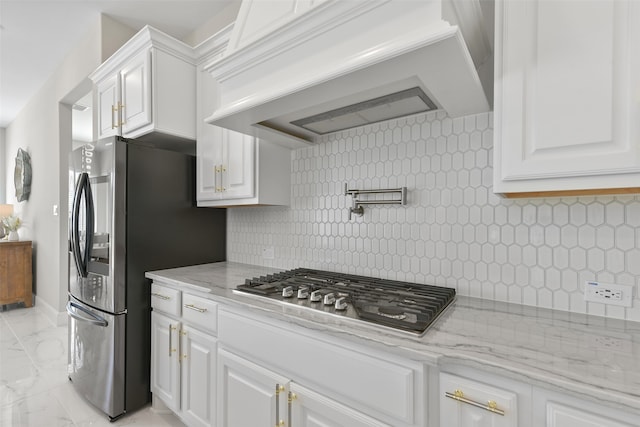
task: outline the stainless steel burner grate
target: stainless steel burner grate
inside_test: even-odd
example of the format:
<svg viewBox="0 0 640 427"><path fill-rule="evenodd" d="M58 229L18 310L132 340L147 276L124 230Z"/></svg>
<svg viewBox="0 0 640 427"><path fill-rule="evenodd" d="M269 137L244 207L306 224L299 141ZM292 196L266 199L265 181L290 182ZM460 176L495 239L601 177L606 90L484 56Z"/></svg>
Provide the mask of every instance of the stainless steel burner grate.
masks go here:
<svg viewBox="0 0 640 427"><path fill-rule="evenodd" d="M417 334L423 334L429 326L455 299L455 290L450 288L397 281L302 268L298 268L271 275L246 280L244 284L237 287L235 291L271 299L348 318L357 319Z"/></svg>

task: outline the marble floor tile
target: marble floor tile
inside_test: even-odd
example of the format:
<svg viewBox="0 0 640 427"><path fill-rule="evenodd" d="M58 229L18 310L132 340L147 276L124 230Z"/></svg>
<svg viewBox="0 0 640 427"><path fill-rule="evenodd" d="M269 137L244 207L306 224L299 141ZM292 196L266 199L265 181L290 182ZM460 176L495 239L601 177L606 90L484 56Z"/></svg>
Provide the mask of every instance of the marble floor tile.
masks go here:
<svg viewBox="0 0 640 427"><path fill-rule="evenodd" d="M78 395L68 380L67 371L67 326L56 326L34 308L17 308L0 312L0 427L77 427L81 426L92 427L130 426L135 427L185 427L176 416L156 413L150 406L125 416L113 423L109 422L109 418Z"/></svg>

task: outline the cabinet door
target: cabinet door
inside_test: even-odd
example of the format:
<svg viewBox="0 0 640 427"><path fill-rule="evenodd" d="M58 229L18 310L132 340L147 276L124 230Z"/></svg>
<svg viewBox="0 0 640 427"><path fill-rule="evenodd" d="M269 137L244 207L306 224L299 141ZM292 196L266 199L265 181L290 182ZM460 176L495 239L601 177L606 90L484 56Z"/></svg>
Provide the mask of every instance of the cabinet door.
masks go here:
<svg viewBox="0 0 640 427"><path fill-rule="evenodd" d="M223 163L222 150L222 140L223 128L211 125L206 128L206 137L200 135L196 145L197 155L197 200L216 200L221 198L222 194L221 190L222 184L221 168Z"/></svg>
<svg viewBox="0 0 640 427"><path fill-rule="evenodd" d="M640 2L597 0L591 1L533 0L497 2L496 27L496 81L494 159L494 191L500 193L607 188L637 187L640 170L640 106L637 95L640 90L640 28Z"/></svg>
<svg viewBox="0 0 640 427"><path fill-rule="evenodd" d="M119 97L119 74L114 75L102 81L96 85L96 99L97 115L96 120L98 128L98 139L117 135L119 131L118 122L119 118L117 108Z"/></svg>
<svg viewBox="0 0 640 427"><path fill-rule="evenodd" d="M223 199L249 198L255 195L255 165L256 143L254 137L226 129L222 129L222 154L223 158L222 171L222 183Z"/></svg>
<svg viewBox="0 0 640 427"><path fill-rule="evenodd" d="M151 322L151 391L165 403L165 405L175 412L179 412L180 408L180 387L179 338L180 322L152 311Z"/></svg>
<svg viewBox="0 0 640 427"><path fill-rule="evenodd" d="M189 426L214 426L216 374L216 339L185 324L181 331L181 375L182 382L181 391L181 403L182 415Z"/></svg>
<svg viewBox="0 0 640 427"><path fill-rule="evenodd" d="M629 424L624 424L605 417L574 408L553 402L547 402L547 416L546 427L633 427Z"/></svg>
<svg viewBox="0 0 640 427"><path fill-rule="evenodd" d="M128 62L121 70L120 74L121 88L119 112L122 136L127 137L130 132L152 123L151 98L151 64L149 51L143 51Z"/></svg>
<svg viewBox="0 0 640 427"><path fill-rule="evenodd" d="M441 373L440 378L440 425L451 427L514 427L518 426L517 403L517 395L510 391L500 389L462 377ZM499 414L491 410L492 406L504 413ZM450 395L457 396L458 400L447 396Z"/></svg>
<svg viewBox="0 0 640 427"><path fill-rule="evenodd" d="M227 351L220 349L218 353L218 425L228 427L271 427L281 425L281 421L286 419L288 384L287 379Z"/></svg>
<svg viewBox="0 0 640 427"><path fill-rule="evenodd" d="M288 410L288 416L291 427L391 427L387 424L385 424L347 407L301 386L292 382L290 385L291 395L287 400L290 407Z"/></svg>

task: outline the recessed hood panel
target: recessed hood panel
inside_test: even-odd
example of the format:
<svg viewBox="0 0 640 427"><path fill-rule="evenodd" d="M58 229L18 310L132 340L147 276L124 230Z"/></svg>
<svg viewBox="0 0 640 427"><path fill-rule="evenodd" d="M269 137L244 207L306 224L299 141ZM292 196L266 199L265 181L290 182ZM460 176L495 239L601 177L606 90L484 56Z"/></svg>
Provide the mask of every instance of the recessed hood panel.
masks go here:
<svg viewBox="0 0 640 427"><path fill-rule="evenodd" d="M490 104L485 93L491 93L493 87L483 87L477 69L489 65L492 60L491 42L486 33L480 3L474 0L387 0L302 2L294 0L259 1L245 0L242 4L226 56L204 67L218 82L217 108L206 122L262 138L294 148L314 143L322 134L347 128L433 109L442 109L453 117L489 111ZM422 95L398 101L398 93L414 91ZM473 37L473 43L466 43L463 36ZM279 8L269 9L275 3Z"/></svg>

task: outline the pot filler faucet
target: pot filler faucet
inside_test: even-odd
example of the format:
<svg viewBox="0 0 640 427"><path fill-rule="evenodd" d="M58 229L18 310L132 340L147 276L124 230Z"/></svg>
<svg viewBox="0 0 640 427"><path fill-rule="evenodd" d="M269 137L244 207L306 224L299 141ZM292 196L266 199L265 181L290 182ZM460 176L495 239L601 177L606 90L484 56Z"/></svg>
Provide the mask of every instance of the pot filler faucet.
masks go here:
<svg viewBox="0 0 640 427"><path fill-rule="evenodd" d="M363 205L382 204L395 204L406 205L407 188L403 187L394 189L378 189L364 190L348 189L348 184L345 182L345 195L352 195L352 207L349 208L349 220L353 219L351 214L355 214L363 217L364 211ZM370 196L365 196L365 199L360 198L361 195L371 195L373 194L396 194L400 196L400 198L382 199L371 198Z"/></svg>

